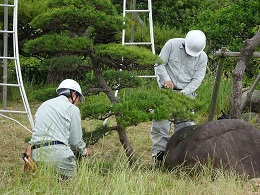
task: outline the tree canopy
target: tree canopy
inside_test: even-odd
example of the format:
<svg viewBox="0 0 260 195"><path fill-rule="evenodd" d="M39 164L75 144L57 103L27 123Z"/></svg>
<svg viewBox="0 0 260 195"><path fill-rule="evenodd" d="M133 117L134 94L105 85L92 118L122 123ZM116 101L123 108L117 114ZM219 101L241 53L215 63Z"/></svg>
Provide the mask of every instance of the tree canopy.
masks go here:
<svg viewBox="0 0 260 195"><path fill-rule="evenodd" d="M196 21L193 28L198 28L203 30L207 35L207 37L210 41L210 50L219 49L223 46L227 46L230 50L234 51L238 51L242 46L244 40L253 37L260 28L260 10L260 6L259 1L253 0L246 1L238 1L225 6L215 10L204 10L197 16Z"/></svg>

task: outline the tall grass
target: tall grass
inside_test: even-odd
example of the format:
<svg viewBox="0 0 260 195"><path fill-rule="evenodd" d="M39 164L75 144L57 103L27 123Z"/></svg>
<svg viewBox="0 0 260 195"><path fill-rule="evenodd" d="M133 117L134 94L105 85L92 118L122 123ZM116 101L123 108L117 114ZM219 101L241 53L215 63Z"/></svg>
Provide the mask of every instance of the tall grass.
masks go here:
<svg viewBox="0 0 260 195"><path fill-rule="evenodd" d="M135 167L130 167L118 137L117 132L111 132L93 146L93 156L78 162L78 173L76 177L70 180L64 181L60 181L59 176L55 174L53 170L49 168L43 167L38 168L34 174L24 174L22 168L21 152L25 149L25 139L30 136L28 132L24 130L16 123L0 118L0 155L1 159L0 164L0 194L62 194L111 194L115 195L130 194L138 194L142 195L153 194L174 194L179 195L200 194L233 195L256 194L260 192L258 183L253 185L251 182L230 173L227 173L222 170L214 170L209 166L204 166L198 165L199 169L194 169L187 171L180 167L170 171L158 169L153 169L150 149L151 143L149 135L151 123L142 123L127 129L128 138L131 144L139 158ZM214 82L214 77L206 77L199 89L197 91L198 96L205 104L205 108L201 112L200 124L205 121L209 110ZM228 110L231 95L231 81L222 79L216 111L217 115L221 109ZM88 131L95 129L96 122L91 120L83 120L82 127ZM30 104L32 112L34 113L39 104L34 102ZM27 121L26 116L20 116L19 121Z"/></svg>
<svg viewBox="0 0 260 195"><path fill-rule="evenodd" d="M78 162L78 173L76 177L65 181L60 179L52 170L45 167L38 168L35 173L26 175L15 168L9 167L5 175L1 177L2 182L0 188L2 194L84 194L102 194L106 195L138 194L142 195L151 194L174 194L178 195L185 194L226 194L230 195L235 194L247 194L248 189L243 187L245 181L239 178L235 175L227 174L221 171L222 170L213 172L210 167L203 167L201 171L192 176L180 168L172 171L164 171L156 169L152 169L148 166L140 164L133 168L129 167L128 163L124 155L124 151L120 150L116 156L111 157L110 151L103 153L97 153L91 157Z"/></svg>
<svg viewBox="0 0 260 195"><path fill-rule="evenodd" d="M232 80L227 78L223 78L220 83L216 105L214 119L217 119L218 116L222 115L221 110L223 110L227 115L230 111L231 106L232 86ZM207 118L210 110L210 108L212 105L212 97L215 83L215 79L212 75L207 75L203 81L201 85L196 92L198 94L197 98L204 103L204 109L200 111L200 117L203 118ZM207 122L202 120L198 122Z"/></svg>
<svg viewBox="0 0 260 195"><path fill-rule="evenodd" d="M225 194L229 195L236 194L248 194L252 191L258 192L258 188L253 186L248 182L234 175L226 173L221 170L214 170L209 166L204 167L202 166L198 169L192 169L188 171L180 167L170 171L153 169L150 157L149 124L140 124L128 130L129 140L140 157L135 166L129 167L127 159L120 143L116 132L113 132L106 136L93 146L93 156L82 160L78 162L78 173L76 177L70 180L65 181L61 181L51 168L39 167L34 174L24 174L22 168L21 153L25 147L24 140L29 134L20 128L16 123L6 120L0 120L1 141L0 145L1 149L0 153L1 157L0 166L0 194L10 194L14 195L23 194L103 194L121 194L177 194ZM83 126L88 126L89 131L95 124L91 121L83 121ZM26 120L25 116L22 120Z"/></svg>

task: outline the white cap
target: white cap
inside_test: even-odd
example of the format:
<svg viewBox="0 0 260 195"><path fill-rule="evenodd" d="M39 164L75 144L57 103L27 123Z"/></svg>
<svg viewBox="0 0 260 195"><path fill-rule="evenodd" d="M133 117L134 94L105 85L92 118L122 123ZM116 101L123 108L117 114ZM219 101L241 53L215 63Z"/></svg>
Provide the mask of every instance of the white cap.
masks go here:
<svg viewBox="0 0 260 195"><path fill-rule="evenodd" d="M80 95L80 101L82 101L86 98L82 95L81 87L80 86L75 80L71 79L66 79L62 81L59 86L56 90L56 92L60 95L64 93L65 91L66 93L66 89L70 89L75 91L79 93Z"/></svg>
<svg viewBox="0 0 260 195"><path fill-rule="evenodd" d="M185 39L185 51L190 55L195 57L200 55L204 48L205 48L206 44L206 37L204 33L202 31L198 30L192 30L188 32Z"/></svg>

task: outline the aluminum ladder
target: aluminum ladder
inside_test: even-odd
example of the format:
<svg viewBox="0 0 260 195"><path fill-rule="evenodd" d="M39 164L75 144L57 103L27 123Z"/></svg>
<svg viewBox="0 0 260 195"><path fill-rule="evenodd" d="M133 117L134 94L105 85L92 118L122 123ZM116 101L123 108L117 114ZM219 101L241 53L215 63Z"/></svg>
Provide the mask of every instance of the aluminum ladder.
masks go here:
<svg viewBox="0 0 260 195"><path fill-rule="evenodd" d="M150 0L139 0L140 4L142 2L147 2L147 9L143 10L136 9L136 0L124 0L123 3L123 18L127 17L126 16L126 13L130 13L132 15L131 28L131 38L129 42L125 42L126 36L125 28L122 31L122 45L151 45L151 50L154 55L155 53L154 37L153 28L152 8L152 1ZM134 42L134 35L136 19L137 18L136 13L148 13L149 22L149 26L150 42ZM138 76L136 77L145 78L156 78L158 83L158 77L155 70L155 75L148 76ZM129 2L131 2L131 5L129 5L131 9L126 9L128 1ZM125 22L122 24L125 26ZM140 23L140 18L139 21Z"/></svg>
<svg viewBox="0 0 260 195"><path fill-rule="evenodd" d="M127 17L126 16L126 13L131 13L132 17L131 26L131 38L129 42L125 42L126 36L125 28L122 31L122 45L151 45L151 49L153 54L155 54L154 37L153 28L152 9L152 4L151 0L147 0L141 2L145 2L147 1L147 9L143 10L140 10L136 9L136 0L131 0L132 4L130 7L133 9L127 9L127 0L124 0L123 3L123 18ZM150 38L150 42L134 42L134 35L135 23L136 13L148 13L149 19ZM125 22L122 24L125 26Z"/></svg>
<svg viewBox="0 0 260 195"><path fill-rule="evenodd" d="M31 127L32 130L34 126L33 118L30 109L26 94L23 83L20 65L19 59L18 38L18 31L17 27L18 15L18 0L14 0L12 4L8 4L8 0L4 0L4 4L0 4L0 8L5 10L4 11L4 27L3 31L1 28L0 33L3 34L3 39L4 45L3 56L1 53L0 60L2 61L3 67L3 81L0 85L3 89L3 109L0 109L0 116L14 121L30 132L32 132L31 130L21 123L13 118L6 115L7 113L20 114L26 114L28 117ZM13 109L8 110L6 105L7 99L7 87L18 87L20 92L24 107L24 111L18 110L11 110ZM12 61L14 62L17 81L17 83L15 84L11 84L7 82L7 76L8 62ZM8 51L8 36L12 36L13 38L13 56L9 56ZM8 13L9 9L13 11L13 23L12 30L8 28Z"/></svg>

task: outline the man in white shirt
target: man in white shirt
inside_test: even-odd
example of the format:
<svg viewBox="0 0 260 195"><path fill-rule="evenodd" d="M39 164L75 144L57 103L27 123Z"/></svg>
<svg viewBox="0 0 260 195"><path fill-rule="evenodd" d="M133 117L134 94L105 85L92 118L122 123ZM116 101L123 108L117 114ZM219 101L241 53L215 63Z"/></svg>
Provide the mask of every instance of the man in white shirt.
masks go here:
<svg viewBox="0 0 260 195"><path fill-rule="evenodd" d="M37 162L43 162L49 164L53 164L55 171L61 175L67 177L73 177L76 173L76 160L75 153L79 154L82 156L89 156L92 151L90 148L86 148L86 144L82 138L82 132L80 112L79 108L77 106L79 102L84 100L84 96L82 94L80 85L75 81L71 79L67 79L62 81L56 91L59 95L58 97L45 101L38 109L35 115L35 126L32 133L32 137L29 143L30 143L32 151L32 158Z"/></svg>
<svg viewBox="0 0 260 195"><path fill-rule="evenodd" d="M200 85L205 76L208 58L206 54L203 50L206 45L206 36L202 31L198 30L192 30L187 33L186 38L176 38L168 40L164 46L161 51L160 56L164 63L154 68L158 78L158 82L161 88L169 88L180 92L194 99L196 95L195 91ZM161 164L166 146L169 138L169 134L171 122L168 120L164 120L162 121L153 121L151 131L151 139L153 143L152 148L152 155L155 159L156 164ZM174 132L184 127L194 125L194 121L189 121L181 123L174 125Z"/></svg>

